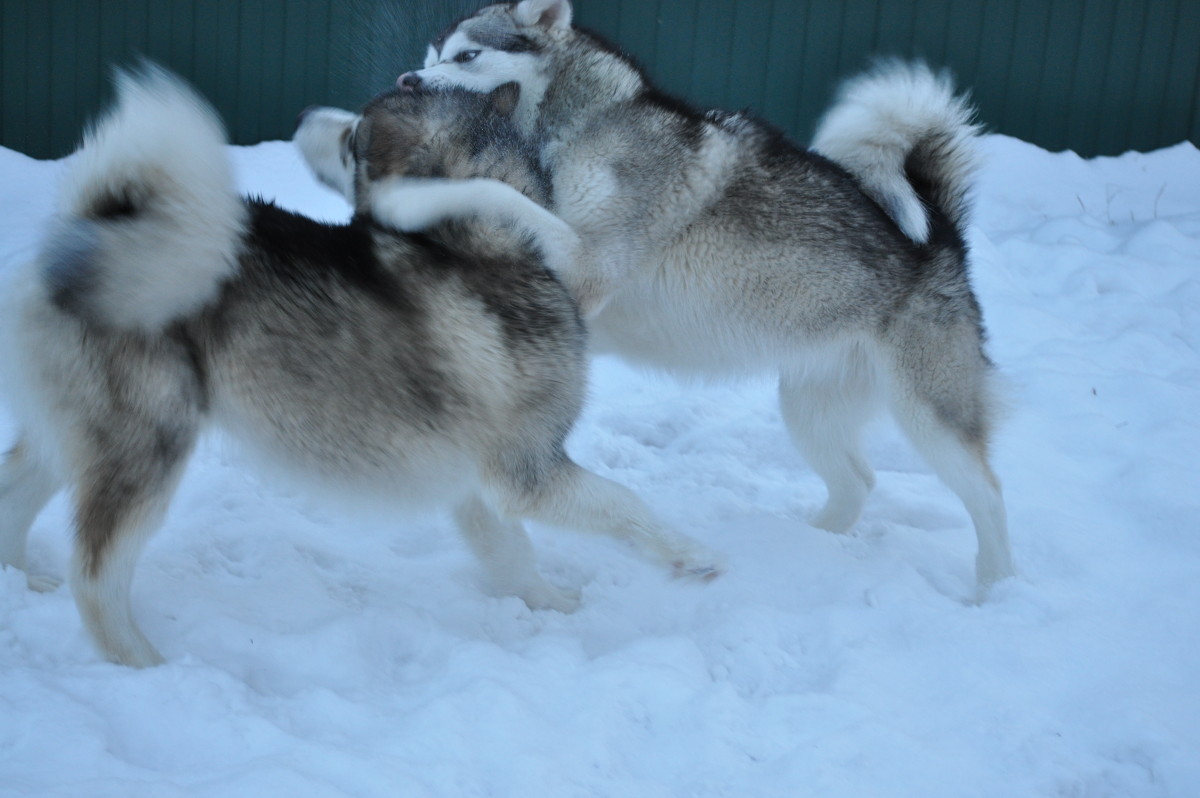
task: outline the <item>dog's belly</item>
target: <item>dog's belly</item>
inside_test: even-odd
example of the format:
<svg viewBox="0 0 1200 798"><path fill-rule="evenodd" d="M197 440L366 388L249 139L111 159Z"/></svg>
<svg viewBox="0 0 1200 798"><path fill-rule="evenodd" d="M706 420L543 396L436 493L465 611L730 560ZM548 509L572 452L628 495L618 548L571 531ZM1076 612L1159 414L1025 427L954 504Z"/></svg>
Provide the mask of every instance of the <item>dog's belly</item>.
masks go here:
<svg viewBox="0 0 1200 798"><path fill-rule="evenodd" d="M717 257L696 248L675 247L657 258L648 258L632 273L592 322L595 350L612 352L635 361L661 368L700 375L745 375L777 367L782 359L805 340L804 319L809 315L801 305L803 293L792 272L772 269L762 261L748 269L718 250Z"/></svg>
<svg viewBox="0 0 1200 798"><path fill-rule="evenodd" d="M756 325L743 322L707 298L682 295L664 296L652 291L626 290L614 296L592 323L592 343L595 352L612 352L635 362L682 373L719 376L752 374L778 365L781 348L773 335L767 334Z"/></svg>
<svg viewBox="0 0 1200 798"><path fill-rule="evenodd" d="M643 258L626 276L624 282L590 324L594 351L611 352L647 365L697 375L747 375L783 367L803 368L815 358L821 359L841 341L871 339L893 311L898 295L894 280L881 280L878 274L854 261L823 261L819 250L693 232L661 249L659 256Z"/></svg>
<svg viewBox="0 0 1200 798"><path fill-rule="evenodd" d="M461 497L478 486L478 447L472 447L470 430L422 423L404 414L363 407L351 401L305 402L293 394L287 402L268 400L262 393L251 397L223 391L213 406L213 420L263 465L333 491L365 492L417 506L438 505Z"/></svg>

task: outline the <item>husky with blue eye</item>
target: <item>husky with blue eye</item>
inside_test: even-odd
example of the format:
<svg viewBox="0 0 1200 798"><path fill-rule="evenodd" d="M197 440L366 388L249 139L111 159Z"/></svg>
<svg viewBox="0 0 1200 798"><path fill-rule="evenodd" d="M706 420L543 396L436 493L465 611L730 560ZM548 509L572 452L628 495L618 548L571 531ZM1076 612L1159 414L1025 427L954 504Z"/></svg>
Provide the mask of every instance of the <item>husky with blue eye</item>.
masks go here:
<svg viewBox="0 0 1200 798"><path fill-rule="evenodd" d="M576 465L563 446L584 402L586 371L584 329L575 304L552 270L573 256L574 234L525 194L545 202L546 182L526 151L507 145L517 87L423 96L398 91L372 101L350 130L313 111L300 126L314 147L345 155L353 173L345 184L358 210L348 225L320 223L235 193L221 124L208 104L166 72L151 67L119 77L117 107L90 133L70 164L57 217L0 315L13 348L0 361L10 368L21 437L0 466L0 562L22 568L28 527L55 491L70 489L76 529L70 584L87 629L110 660L145 667L162 659L134 622L129 589L141 548L163 515L200 431L212 422L283 467L350 494L364 492L410 504L452 505L457 523L498 589L519 596L531 607L571 611L578 597L540 577L521 518L610 535L681 574L709 577L718 570L715 554L664 527L633 493ZM437 175L476 179L472 202L456 208L419 179ZM417 221L403 214L415 192L427 216ZM399 232L401 221L422 227L420 232Z"/></svg>
<svg viewBox="0 0 1200 798"><path fill-rule="evenodd" d="M564 278L588 315L595 348L680 374L722 377L761 373L778 374L781 411L792 438L827 485L829 498L812 523L842 533L856 522L875 479L860 446L860 431L885 406L945 483L957 493L973 520L978 541L977 580L982 588L1013 574L1003 497L988 460L994 412L992 367L984 352L982 315L968 279L967 225L976 133L971 109L946 79L919 65L890 63L848 83L807 151L749 114L696 110L656 89L645 74L615 48L573 24L569 0L525 0L490 5L450 26L430 44L424 68L398 77L398 87L416 92L461 88L484 93L513 80L522 86L515 120L531 141L552 188L550 209L579 233L586 254Z"/></svg>

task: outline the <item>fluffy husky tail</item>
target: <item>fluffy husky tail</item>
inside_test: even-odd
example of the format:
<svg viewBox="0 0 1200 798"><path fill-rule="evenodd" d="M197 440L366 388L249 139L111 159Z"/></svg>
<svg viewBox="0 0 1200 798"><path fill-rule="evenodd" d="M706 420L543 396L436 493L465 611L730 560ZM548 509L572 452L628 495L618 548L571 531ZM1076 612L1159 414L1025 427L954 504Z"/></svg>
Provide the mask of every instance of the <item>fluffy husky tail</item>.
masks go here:
<svg viewBox="0 0 1200 798"><path fill-rule="evenodd" d="M181 80L158 68L147 64L134 72L117 72L115 107L90 130L69 165L60 196L60 212L39 253L43 278L54 303L93 324L151 332L200 309L215 297L222 281L235 271L246 209L235 190L221 122L211 107Z"/></svg>
<svg viewBox="0 0 1200 798"><path fill-rule="evenodd" d="M936 75L922 63L885 62L863 75L846 82L836 102L820 122L813 143L813 148L850 171L860 182L865 192L880 204L909 238L918 243L929 242L932 222L926 205L960 231L964 229L969 209L968 192L976 164L975 139L979 129L972 121L974 113L966 99L955 95L951 79L946 74Z"/></svg>

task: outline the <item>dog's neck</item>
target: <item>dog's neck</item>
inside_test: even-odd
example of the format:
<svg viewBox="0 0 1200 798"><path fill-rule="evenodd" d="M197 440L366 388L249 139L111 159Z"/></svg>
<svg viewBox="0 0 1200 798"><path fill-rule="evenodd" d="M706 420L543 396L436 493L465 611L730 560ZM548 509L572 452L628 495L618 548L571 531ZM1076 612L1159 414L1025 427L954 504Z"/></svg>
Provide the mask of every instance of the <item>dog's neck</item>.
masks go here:
<svg viewBox="0 0 1200 798"><path fill-rule="evenodd" d="M608 110L614 105L630 101L647 88L647 81L638 69L617 54L604 49L583 32L571 31L571 41L556 55L545 76L545 84L536 107L536 122L542 138L553 140L569 135L571 130L587 124L589 119ZM536 101L536 85L530 93Z"/></svg>

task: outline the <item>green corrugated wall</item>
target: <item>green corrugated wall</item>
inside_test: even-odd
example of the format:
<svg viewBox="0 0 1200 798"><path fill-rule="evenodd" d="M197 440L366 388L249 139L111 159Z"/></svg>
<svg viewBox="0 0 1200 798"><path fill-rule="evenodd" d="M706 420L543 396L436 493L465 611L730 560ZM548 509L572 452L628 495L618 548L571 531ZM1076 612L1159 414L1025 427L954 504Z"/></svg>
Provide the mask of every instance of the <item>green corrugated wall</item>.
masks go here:
<svg viewBox="0 0 1200 798"><path fill-rule="evenodd" d="M751 108L805 141L839 79L864 67L872 55L919 56L953 70L962 86L970 88L989 129L1014 135L1054 150L1070 148L1086 155L1150 149L1188 139L1200 143L1200 0L699 0L578 0L575 19L628 49L663 87L705 107ZM446 23L476 6L457 0L0 0L0 144L37 157L58 157L73 149L83 124L108 101L108 66L144 55L186 76L218 106L236 143L288 137L297 112L311 103L356 106L423 59L424 43Z"/></svg>
<svg viewBox="0 0 1200 798"><path fill-rule="evenodd" d="M1189 139L1200 144L1200 0L792 0L625 0L580 3L577 20L605 33L637 56L663 87L705 106L753 109L805 140L840 79L861 69L873 55L917 56L953 71L960 85L971 89L987 127L1057 150L1070 148L1087 155L1151 149Z"/></svg>

